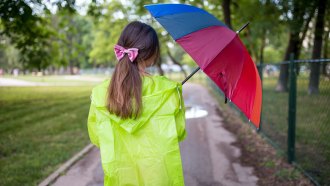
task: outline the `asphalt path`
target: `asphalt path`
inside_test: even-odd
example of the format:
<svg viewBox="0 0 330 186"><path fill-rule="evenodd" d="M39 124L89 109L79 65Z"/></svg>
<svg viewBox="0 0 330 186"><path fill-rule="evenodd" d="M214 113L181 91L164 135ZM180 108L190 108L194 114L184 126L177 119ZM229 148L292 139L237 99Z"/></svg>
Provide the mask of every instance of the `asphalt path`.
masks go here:
<svg viewBox="0 0 330 186"><path fill-rule="evenodd" d="M0 77L0 87L3 86L46 86L49 84L45 83L39 82L34 82L22 80L17 79L9 78Z"/></svg>

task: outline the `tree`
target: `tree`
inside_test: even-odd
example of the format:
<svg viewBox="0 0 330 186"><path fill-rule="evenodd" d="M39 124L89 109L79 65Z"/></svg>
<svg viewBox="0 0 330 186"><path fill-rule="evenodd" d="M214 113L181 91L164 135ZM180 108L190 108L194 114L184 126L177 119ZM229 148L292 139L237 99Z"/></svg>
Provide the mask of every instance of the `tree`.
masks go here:
<svg viewBox="0 0 330 186"><path fill-rule="evenodd" d="M8 37L4 36L0 36L0 68L5 69L6 69L10 72L13 68L22 68L22 64L19 61L19 57L20 55L18 50L10 43L10 39Z"/></svg>
<svg viewBox="0 0 330 186"><path fill-rule="evenodd" d="M258 1L260 0L241 0L240 3L236 3L233 9L232 14L235 19L232 20L233 26L236 25L236 29L240 28L243 25L248 22L250 22L249 26L247 27L239 34L241 39L245 44L251 56L256 63L260 61L265 61L269 60L268 56L264 59L263 59L265 48L273 48L282 53L282 40L284 29L283 22L277 18L280 17L280 12L278 8L275 3L270 0Z"/></svg>
<svg viewBox="0 0 330 186"><path fill-rule="evenodd" d="M284 62L289 60L292 52L294 56L294 59L298 59L299 57L301 46L307 31L309 22L314 14L315 8L315 2L307 0L282 0L279 4L280 8L283 12L283 16L286 20L289 26L289 38L287 47L284 58ZM288 68L288 64L281 64L280 69L280 73L278 81L276 88L276 91L283 92L288 91L288 77L289 73Z"/></svg>
<svg viewBox="0 0 330 186"><path fill-rule="evenodd" d="M94 5L94 12L102 12L102 14L97 14L94 17L95 22L93 31L94 33L94 40L92 43L92 49L89 54L90 62L96 64L101 65L99 64L114 66L116 63L116 59L113 51L113 47L116 43L124 27L129 23L130 19L130 11L119 1L113 1L110 3L105 3L97 6L98 11Z"/></svg>
<svg viewBox="0 0 330 186"><path fill-rule="evenodd" d="M326 30L325 29L324 37L323 42L324 40L323 53L323 58L327 59L328 57L329 59L330 49L329 45L330 43L330 12L329 8L328 8L326 12L325 22L325 26ZM327 72L327 64L329 63L324 62L322 65L322 75L328 75ZM329 4L327 5L329 6Z"/></svg>
<svg viewBox="0 0 330 186"><path fill-rule="evenodd" d="M13 0L3 0L0 4L0 8L1 28L0 35L4 35L8 37L13 45L20 51L20 60L22 63L23 68L36 68L39 70L46 68L50 64L51 58L51 42L50 38L56 33L51 28L49 22L45 19L45 15L49 14L50 12L41 0L31 0L27 2L23 0L11 1ZM58 6L59 9L67 9L74 12L74 1L70 0L62 1L58 0L53 2Z"/></svg>
<svg viewBox="0 0 330 186"><path fill-rule="evenodd" d="M82 16L78 14L74 14L66 10L59 10L53 17L52 21L54 25L53 26L57 31L57 35L55 44L59 46L58 51L59 49L59 61L53 63L58 64L66 66L69 65L70 74L74 74L73 67L79 67L84 63L86 67L86 61L88 61L88 56L91 49L91 42L84 40L85 37L90 37L92 29L92 24L90 20L89 20L87 16Z"/></svg>
<svg viewBox="0 0 330 186"><path fill-rule="evenodd" d="M48 57L49 57L46 52L47 48L47 39L51 34L49 27L45 26L48 23L44 19L36 15L31 8L29 4L24 1L19 1L3 0L0 5L0 14L2 27L1 34L7 36L15 47L19 49L21 53L21 60L23 64L23 67L34 67L40 69L46 65ZM38 1L31 1L37 6L42 6L42 4Z"/></svg>
<svg viewBox="0 0 330 186"><path fill-rule="evenodd" d="M181 63L176 60L174 56L170 53L170 49L168 47L167 49L167 53L172 62L180 67L181 70L185 77L187 77L187 74L183 67Z"/></svg>
<svg viewBox="0 0 330 186"><path fill-rule="evenodd" d="M313 48L312 59L317 59L321 58L322 45L324 29L324 21L325 13L327 5L327 0L318 0L317 3L318 4L317 11L318 9L317 15L315 28L314 35L314 44ZM311 66L311 70L310 74L309 83L308 93L311 94L318 94L319 90L320 69L320 63L311 63L310 66Z"/></svg>
<svg viewBox="0 0 330 186"><path fill-rule="evenodd" d="M231 16L230 5L231 3L230 2L232 1L228 0L223 0L222 2L222 6L224 18L225 24L230 28L232 28L231 21Z"/></svg>

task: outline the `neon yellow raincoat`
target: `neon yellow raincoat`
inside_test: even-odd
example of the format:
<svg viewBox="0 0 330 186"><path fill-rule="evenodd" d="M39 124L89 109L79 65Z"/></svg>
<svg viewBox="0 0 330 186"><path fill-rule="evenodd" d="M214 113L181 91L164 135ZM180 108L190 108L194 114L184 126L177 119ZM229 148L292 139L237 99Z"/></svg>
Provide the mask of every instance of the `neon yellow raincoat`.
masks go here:
<svg viewBox="0 0 330 186"><path fill-rule="evenodd" d="M183 140L186 136L185 125L185 111L184 102L182 96L182 87L180 83L171 81L162 76L144 76L142 79L143 83L142 94L143 111L140 117L136 119L128 119L124 120L108 112L105 106L107 90L110 80L106 80L99 85L93 88L91 96L91 102L88 120L88 131L91 142L100 149L102 166L104 173L104 185L109 186L129 185L130 186L177 186L184 185L183 173L179 146L178 142Z"/></svg>

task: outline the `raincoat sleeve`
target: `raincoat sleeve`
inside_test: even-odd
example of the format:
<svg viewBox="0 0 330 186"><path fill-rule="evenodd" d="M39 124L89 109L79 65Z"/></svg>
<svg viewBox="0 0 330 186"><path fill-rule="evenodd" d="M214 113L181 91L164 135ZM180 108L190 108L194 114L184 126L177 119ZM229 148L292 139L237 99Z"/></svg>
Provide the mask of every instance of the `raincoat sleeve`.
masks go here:
<svg viewBox="0 0 330 186"><path fill-rule="evenodd" d="M179 110L176 114L175 117L176 123L176 127L178 136L178 140L179 142L184 140L185 139L187 134L186 135L185 124L186 123L185 116L185 111L184 100L182 94L182 86L181 84L177 86L178 95L179 99Z"/></svg>
<svg viewBox="0 0 330 186"><path fill-rule="evenodd" d="M89 137L92 144L93 144L99 148L99 142L96 130L96 117L95 110L96 112L96 107L92 100L92 94L91 96L91 102L89 111L87 124Z"/></svg>

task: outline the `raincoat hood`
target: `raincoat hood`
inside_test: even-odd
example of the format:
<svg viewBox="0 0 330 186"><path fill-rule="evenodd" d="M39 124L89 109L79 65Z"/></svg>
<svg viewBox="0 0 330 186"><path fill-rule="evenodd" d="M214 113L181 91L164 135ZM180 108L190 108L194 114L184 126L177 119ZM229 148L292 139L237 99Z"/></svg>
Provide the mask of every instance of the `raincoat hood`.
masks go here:
<svg viewBox="0 0 330 186"><path fill-rule="evenodd" d="M107 90L110 82L109 78L93 89L91 97L92 102L96 107L99 112L103 114L102 117L100 114L99 118L103 118L107 117L111 119L112 122L119 124L120 127L129 133L133 133L140 129L156 112L162 112L159 114L166 115L174 114L179 110L171 108L177 108L177 104L179 104L181 110L181 103L182 99L180 95L180 91L182 91L182 85L177 82L169 81L166 77L162 76L144 76L142 79L142 105L148 105L148 107L143 107L142 111L141 116L136 119L124 119L124 120L117 116L109 113L106 107L107 93ZM174 103L178 100L170 100L169 97L176 91L179 97L179 103ZM162 107L165 105L166 108Z"/></svg>

